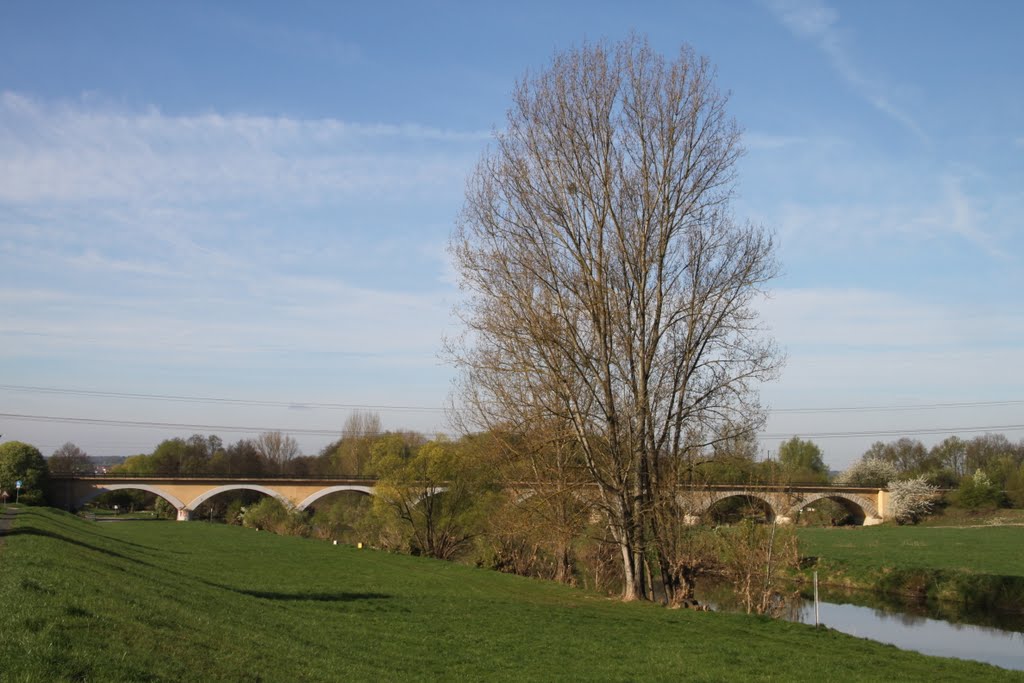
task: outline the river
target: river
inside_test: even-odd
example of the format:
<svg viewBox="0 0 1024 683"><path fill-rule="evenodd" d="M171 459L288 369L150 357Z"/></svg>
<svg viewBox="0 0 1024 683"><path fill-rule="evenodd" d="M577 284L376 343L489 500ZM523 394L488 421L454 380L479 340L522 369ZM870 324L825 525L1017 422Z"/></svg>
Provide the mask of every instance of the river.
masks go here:
<svg viewBox="0 0 1024 683"><path fill-rule="evenodd" d="M898 605L868 593L856 591L831 591L823 593L819 606L819 621L827 627L852 635L891 644L902 649L915 651L930 655L980 661L1008 669L1024 671L1024 615L1008 614L960 615L962 621L953 622L942 618L941 606ZM697 588L697 600L716 609L737 609L728 587L714 581L701 581ZM815 620L813 599L796 598L781 617L792 621L813 624Z"/></svg>

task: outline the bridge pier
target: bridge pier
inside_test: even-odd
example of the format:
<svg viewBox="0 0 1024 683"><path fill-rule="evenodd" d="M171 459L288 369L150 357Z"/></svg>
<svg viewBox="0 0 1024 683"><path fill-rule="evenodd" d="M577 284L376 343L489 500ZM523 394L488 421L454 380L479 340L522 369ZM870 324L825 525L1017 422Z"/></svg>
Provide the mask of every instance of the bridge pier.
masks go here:
<svg viewBox="0 0 1024 683"><path fill-rule="evenodd" d="M881 517L873 516L866 516L863 522L863 526L868 526L881 524L885 521Z"/></svg>
<svg viewBox="0 0 1024 683"><path fill-rule="evenodd" d="M794 523L791 517L783 515L775 516L775 523L781 525L788 525Z"/></svg>
<svg viewBox="0 0 1024 683"><path fill-rule="evenodd" d="M694 526L700 523L700 516L692 514L685 514L683 518L684 524L688 526Z"/></svg>
<svg viewBox="0 0 1024 683"><path fill-rule="evenodd" d="M191 517L191 511L187 508L184 507L177 510L177 521L190 521Z"/></svg>

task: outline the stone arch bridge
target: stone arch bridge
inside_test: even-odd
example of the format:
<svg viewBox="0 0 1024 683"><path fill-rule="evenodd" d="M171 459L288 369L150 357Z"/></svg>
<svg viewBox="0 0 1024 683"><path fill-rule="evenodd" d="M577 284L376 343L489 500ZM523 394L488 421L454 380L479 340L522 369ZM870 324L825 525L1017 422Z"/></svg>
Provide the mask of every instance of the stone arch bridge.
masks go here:
<svg viewBox="0 0 1024 683"><path fill-rule="evenodd" d="M252 490L274 497L293 508L306 509L325 496L339 492L350 491L373 496L378 482L371 478L278 478L227 476L160 476L52 475L49 486L50 500L59 507L70 510L78 509L101 494L118 490L141 490L159 496L175 507L178 520L187 521L199 506L218 494L235 490ZM680 489L679 499L691 522L695 523L718 503L731 498L743 498L763 506L768 518L784 524L793 521L803 509L822 499L834 500L862 524L867 525L880 523L889 517L890 499L887 489L820 485L762 486L742 486L729 484ZM517 490L529 489L530 484L519 484Z"/></svg>

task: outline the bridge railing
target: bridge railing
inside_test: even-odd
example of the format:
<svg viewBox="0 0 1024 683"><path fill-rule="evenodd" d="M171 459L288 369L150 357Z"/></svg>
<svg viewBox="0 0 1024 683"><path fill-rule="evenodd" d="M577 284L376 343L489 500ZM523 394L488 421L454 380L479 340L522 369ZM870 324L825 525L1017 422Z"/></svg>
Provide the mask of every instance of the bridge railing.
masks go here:
<svg viewBox="0 0 1024 683"><path fill-rule="evenodd" d="M50 473L50 480L79 480L84 481L109 480L161 480L216 481L230 479L242 481L260 480L269 481L355 481L375 482L379 477L370 475L311 475L230 473L232 472L191 474L177 472L171 473L125 473L121 472L103 473L58 473Z"/></svg>

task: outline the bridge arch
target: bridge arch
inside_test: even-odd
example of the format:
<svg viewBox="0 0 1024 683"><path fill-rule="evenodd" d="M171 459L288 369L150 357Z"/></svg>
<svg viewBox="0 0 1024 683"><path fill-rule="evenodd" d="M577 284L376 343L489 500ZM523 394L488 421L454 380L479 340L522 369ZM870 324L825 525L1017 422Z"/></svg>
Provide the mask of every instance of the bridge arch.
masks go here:
<svg viewBox="0 0 1024 683"><path fill-rule="evenodd" d="M279 492L268 487L257 484L247 483L240 484L232 484L220 486L209 490L201 494L194 499L186 506L178 506L187 508L189 513L194 512L202 504L211 498L222 493L237 490L249 490L259 492L277 499L287 507L290 508L294 505L288 498Z"/></svg>
<svg viewBox="0 0 1024 683"><path fill-rule="evenodd" d="M786 514L794 519L798 513L809 505L821 500L827 499L836 502L862 524L866 523L870 519L878 520L881 516L875 504L866 497L852 493L840 492L820 492L809 494L796 503Z"/></svg>
<svg viewBox="0 0 1024 683"><path fill-rule="evenodd" d="M758 503L762 505L770 522L779 516L777 506L770 496L764 495L757 491L735 490L729 491L714 491L700 497L694 509L694 514L702 516L707 514L720 502L733 498L747 499Z"/></svg>
<svg viewBox="0 0 1024 683"><path fill-rule="evenodd" d="M356 492L371 496L375 494L374 487L370 486L354 485L339 485L325 488L310 495L301 502L297 507L300 510L304 510L321 498L334 493L350 491Z"/></svg>
<svg viewBox="0 0 1024 683"><path fill-rule="evenodd" d="M165 500L176 509L184 508L184 503L175 496L155 486L141 483L109 483L95 486L72 502L72 508L77 509L81 508L94 499L103 494L119 490L139 490L151 493Z"/></svg>

